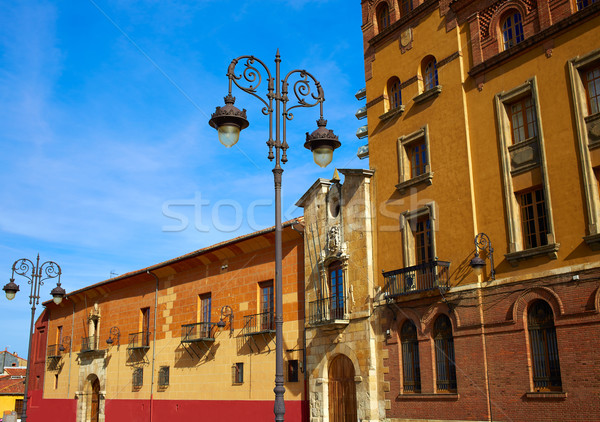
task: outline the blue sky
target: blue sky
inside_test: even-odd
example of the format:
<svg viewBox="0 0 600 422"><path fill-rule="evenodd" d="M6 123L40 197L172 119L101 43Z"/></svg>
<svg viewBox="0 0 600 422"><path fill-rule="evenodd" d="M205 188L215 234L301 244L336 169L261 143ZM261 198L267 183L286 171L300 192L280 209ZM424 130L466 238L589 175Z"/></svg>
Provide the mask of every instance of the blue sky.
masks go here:
<svg viewBox="0 0 600 422"><path fill-rule="evenodd" d="M158 1L154 0L0 1L3 11L0 15L0 179L0 285L8 283L13 262L20 258L54 260L63 268L62 287L70 291L131 271L249 232L274 225L272 164L267 160L268 119L260 113L260 101L236 89L237 106L248 109L250 127L243 132L237 148L224 149L207 121L227 92L227 67L232 59L241 55L255 55L273 68L276 49L280 49L283 73L299 68L309 70L321 83L325 92L325 117L343 144L326 170L316 166L309 151L303 148L305 132L315 130L318 108L296 110L294 121L288 123L289 161L284 167L283 198L284 219L302 215L293 205L318 177L331 177L334 168L367 168L367 162L355 158L360 142L354 135L360 123L353 115L362 104L353 96L364 84L360 6L359 0L232 0ZM0 297L0 347L26 355L30 311L27 281L17 276L21 290L12 302ZM47 300L55 280L49 280L42 288L42 300Z"/></svg>

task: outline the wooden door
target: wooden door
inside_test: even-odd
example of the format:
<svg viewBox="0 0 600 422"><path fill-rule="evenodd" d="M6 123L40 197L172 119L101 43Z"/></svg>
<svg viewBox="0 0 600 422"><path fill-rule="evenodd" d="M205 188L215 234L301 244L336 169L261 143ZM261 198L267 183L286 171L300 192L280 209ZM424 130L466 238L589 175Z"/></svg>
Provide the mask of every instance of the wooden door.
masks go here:
<svg viewBox="0 0 600 422"><path fill-rule="evenodd" d="M100 388L100 384L98 378L95 378L92 384L91 408L90 417L90 422L99 422L99 412Z"/></svg>
<svg viewBox="0 0 600 422"><path fill-rule="evenodd" d="M354 377L354 368L350 359L343 355L338 355L331 363L329 369L329 418L330 422L357 422L356 389Z"/></svg>

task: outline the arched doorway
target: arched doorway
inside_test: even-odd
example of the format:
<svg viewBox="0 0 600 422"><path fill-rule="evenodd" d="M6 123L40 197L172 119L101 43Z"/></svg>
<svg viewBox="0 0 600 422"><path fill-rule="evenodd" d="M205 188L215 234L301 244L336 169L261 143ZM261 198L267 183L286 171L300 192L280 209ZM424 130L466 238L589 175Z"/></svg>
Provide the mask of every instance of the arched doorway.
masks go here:
<svg viewBox="0 0 600 422"><path fill-rule="evenodd" d="M94 375L89 375L86 388L86 401L85 422L100 422L100 383L98 377Z"/></svg>
<svg viewBox="0 0 600 422"><path fill-rule="evenodd" d="M328 384L329 390L329 422L357 422L356 392L356 386L354 378L355 374L352 362L349 358L343 355L338 355L331 363L329 369L329 380Z"/></svg>

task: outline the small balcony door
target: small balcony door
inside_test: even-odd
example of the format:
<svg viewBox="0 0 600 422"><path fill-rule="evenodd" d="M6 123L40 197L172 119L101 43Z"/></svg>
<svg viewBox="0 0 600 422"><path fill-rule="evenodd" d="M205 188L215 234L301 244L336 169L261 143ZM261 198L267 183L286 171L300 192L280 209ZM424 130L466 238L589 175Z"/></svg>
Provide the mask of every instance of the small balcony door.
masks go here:
<svg viewBox="0 0 600 422"><path fill-rule="evenodd" d="M274 330L274 298L273 283L271 280L270 282L262 283L260 285L260 331Z"/></svg>
<svg viewBox="0 0 600 422"><path fill-rule="evenodd" d="M329 266L329 277L330 299L330 305L331 319L344 319L344 288L343 271L341 263L342 262L336 261Z"/></svg>

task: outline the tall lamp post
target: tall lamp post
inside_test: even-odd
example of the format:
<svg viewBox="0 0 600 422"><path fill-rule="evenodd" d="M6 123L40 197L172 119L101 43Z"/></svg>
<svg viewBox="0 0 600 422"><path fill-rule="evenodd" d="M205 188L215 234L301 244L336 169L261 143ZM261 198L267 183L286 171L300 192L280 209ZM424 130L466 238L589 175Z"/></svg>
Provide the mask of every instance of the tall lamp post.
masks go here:
<svg viewBox="0 0 600 422"><path fill-rule="evenodd" d="M28 361L26 372L23 404L21 421L26 422L27 418L27 414L28 388L30 369L32 362L31 355L32 335L34 323L35 310L40 298L39 294L40 288L44 283L44 280L58 277L57 286L51 292L53 300L56 304L60 304L66 293L60 284L61 269L59 265L52 261L47 261L41 264L38 254L35 265L31 260L24 258L15 261L12 267L12 273L10 282L3 287L8 300L12 300L19 290L19 286L14 282L14 275L17 274L26 278L31 286L31 290L29 298L29 302L32 306L30 328L29 332Z"/></svg>
<svg viewBox="0 0 600 422"><path fill-rule="evenodd" d="M240 56L230 63L227 74L229 81L229 90L225 100L225 106L216 108L208 124L218 130L219 141L226 147L232 147L239 139L240 131L249 126L245 108L241 111L234 105L235 99L232 95L233 84L243 91L259 99L264 105L261 112L269 118L268 160L276 162L273 169L275 190L275 258L276 272L275 276L276 310L276 347L275 402L274 407L275 421L284 421L285 409L284 401L283 352L282 273L282 233L281 210L281 189L283 168L280 166L288 161L286 152L289 147L286 141L286 125L288 120L292 120L294 116L290 111L300 107L320 107L320 117L317 121L318 128L310 134L306 133L305 147L313 152L314 160L320 167L325 167L331 162L333 151L341 145L333 131L326 128L326 121L323 117L324 92L319 82L307 70L291 70L282 80L280 69L281 58L278 50L275 57L275 74L274 78L265 63L253 56ZM263 81L260 67L266 72L266 100L257 93ZM293 81L292 88L296 104L288 108L288 88ZM236 75L235 68L241 61L244 69ZM315 92L311 88L314 83Z"/></svg>

